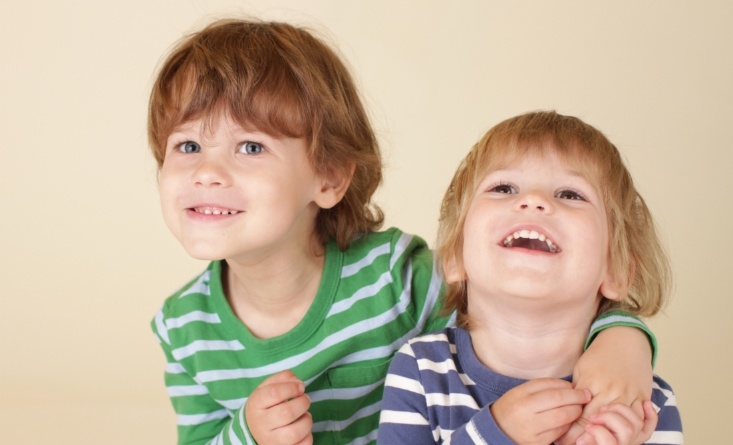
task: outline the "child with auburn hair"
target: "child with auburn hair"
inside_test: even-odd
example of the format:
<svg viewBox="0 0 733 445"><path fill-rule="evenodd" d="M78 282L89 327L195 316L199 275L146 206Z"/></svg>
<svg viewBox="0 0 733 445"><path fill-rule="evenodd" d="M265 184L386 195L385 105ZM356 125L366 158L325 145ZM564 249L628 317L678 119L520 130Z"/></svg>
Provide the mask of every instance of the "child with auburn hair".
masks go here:
<svg viewBox="0 0 733 445"><path fill-rule="evenodd" d="M393 353L410 338L451 325L453 317L441 314L442 281L434 269L432 254L422 239L394 229L379 232L383 213L370 201L383 173L376 139L350 74L333 51L307 31L287 24L223 19L181 40L164 62L153 86L149 108L149 140L159 167L159 190L165 223L191 256L212 261L205 271L167 299L151 324L167 359L165 382L177 416L179 443L258 443L262 444L373 443L376 439L384 378ZM642 377L651 371L651 352L643 330L619 326L602 333L584 357L586 388L598 384L605 398L634 399L652 389ZM621 376L605 371L615 362L625 362ZM628 347L621 353L606 354L622 344Z"/></svg>
<svg viewBox="0 0 733 445"><path fill-rule="evenodd" d="M457 313L457 326L411 340L394 357L387 377L379 433L379 444L430 443L475 444L549 444L559 439L576 419L591 395L571 386L570 377L581 356L589 329L600 312L613 319L619 311L647 317L659 312L668 291L670 269L646 204L635 188L617 150L600 131L576 118L549 112L534 112L509 119L493 127L472 149L458 169L446 193L441 208L437 252L447 284L446 308ZM682 427L672 388L660 378L654 375L652 398L634 409L621 403L607 405L592 420L576 444L619 444L683 444Z"/></svg>

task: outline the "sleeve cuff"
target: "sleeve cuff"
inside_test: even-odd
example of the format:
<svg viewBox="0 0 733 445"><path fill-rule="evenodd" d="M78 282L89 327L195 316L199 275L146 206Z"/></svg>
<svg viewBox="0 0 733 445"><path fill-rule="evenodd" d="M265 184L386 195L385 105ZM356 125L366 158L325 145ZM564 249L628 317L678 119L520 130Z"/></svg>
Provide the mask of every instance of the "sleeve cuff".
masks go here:
<svg viewBox="0 0 733 445"><path fill-rule="evenodd" d="M603 330L611 327L620 326L633 327L642 330L647 336L650 342L652 349L652 366L654 367L656 363L658 349L656 337L646 324L638 318L622 311L610 311L600 315L592 324L585 344L584 349L587 349L598 334Z"/></svg>

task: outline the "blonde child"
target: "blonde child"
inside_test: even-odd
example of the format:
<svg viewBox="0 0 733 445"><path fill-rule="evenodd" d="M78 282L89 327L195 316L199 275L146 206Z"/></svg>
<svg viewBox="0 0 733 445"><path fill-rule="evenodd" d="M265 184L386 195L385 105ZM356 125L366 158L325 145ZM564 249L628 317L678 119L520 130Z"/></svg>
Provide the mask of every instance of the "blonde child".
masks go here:
<svg viewBox="0 0 733 445"><path fill-rule="evenodd" d="M552 112L535 112L509 119L492 128L472 149L454 176L442 203L437 250L447 284L446 306L457 313L457 327L413 339L396 354L387 376L379 436L379 444L430 443L474 444L551 444L565 433L591 397L585 390L573 389L569 379L581 355L589 328L600 312L618 310L641 316L653 316L662 306L668 290L668 262L656 235L652 218L614 146L599 131L578 119ZM577 444L621 445L638 444L649 438L653 444L682 444L681 421L670 385L655 375L651 400L644 402L643 414L623 404L611 404L594 416Z"/></svg>
<svg viewBox="0 0 733 445"><path fill-rule="evenodd" d="M434 270L432 254L421 239L394 229L378 232L384 216L370 200L381 179L382 166L375 136L349 73L333 51L307 31L287 24L223 19L181 40L164 62L152 89L149 110L149 140L159 167L159 191L165 223L191 256L212 261L206 270L166 300L151 324L167 359L165 382L177 417L179 444L240 444L373 443L376 438L384 378L392 356L409 338L451 325L452 316L441 315L442 282ZM650 366L650 348L642 330L618 326L601 334L584 358L586 386L612 387L603 396L633 400L651 389L642 377ZM605 369L622 359L627 363L620 378ZM603 353L622 343L630 349L613 357Z"/></svg>

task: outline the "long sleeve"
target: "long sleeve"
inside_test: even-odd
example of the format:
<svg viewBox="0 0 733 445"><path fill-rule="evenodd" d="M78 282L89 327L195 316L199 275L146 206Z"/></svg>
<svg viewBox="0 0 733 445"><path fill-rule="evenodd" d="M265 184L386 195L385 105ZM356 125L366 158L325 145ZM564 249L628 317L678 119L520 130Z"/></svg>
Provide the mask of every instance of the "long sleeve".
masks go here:
<svg viewBox="0 0 733 445"><path fill-rule="evenodd" d="M169 343L167 331L161 311L151 325L164 353L167 361L164 378L167 391L176 414L178 435L178 443L187 445L210 444L235 445L255 443L250 434L244 419L244 404L231 412L211 396L206 386L196 381L176 359Z"/></svg>

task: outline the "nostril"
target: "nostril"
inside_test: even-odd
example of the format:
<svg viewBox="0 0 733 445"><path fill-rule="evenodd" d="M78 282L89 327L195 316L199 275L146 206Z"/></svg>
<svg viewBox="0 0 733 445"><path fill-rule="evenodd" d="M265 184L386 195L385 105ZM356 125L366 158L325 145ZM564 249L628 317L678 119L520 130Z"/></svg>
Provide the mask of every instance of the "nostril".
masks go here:
<svg viewBox="0 0 733 445"><path fill-rule="evenodd" d="M538 209L542 211L545 210L545 207L540 205L538 205L537 208Z"/></svg>

